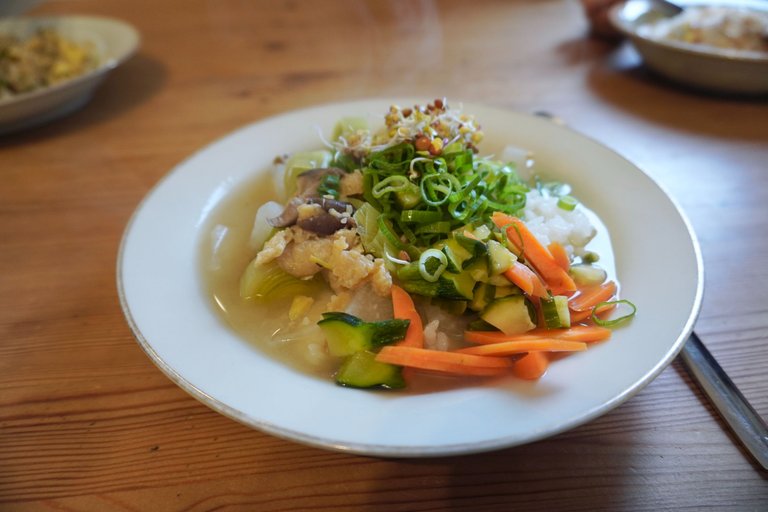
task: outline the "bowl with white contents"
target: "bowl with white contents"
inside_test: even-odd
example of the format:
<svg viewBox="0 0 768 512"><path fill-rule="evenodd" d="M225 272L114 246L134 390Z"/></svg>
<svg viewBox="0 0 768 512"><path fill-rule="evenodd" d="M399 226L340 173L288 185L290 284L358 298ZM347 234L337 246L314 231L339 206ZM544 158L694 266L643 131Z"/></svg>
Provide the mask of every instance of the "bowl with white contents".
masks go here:
<svg viewBox="0 0 768 512"><path fill-rule="evenodd" d="M673 81L696 88L721 93L759 95L768 93L768 3L754 0L741 0L729 3L698 0L676 0L682 11L675 14L658 2L651 0L629 0L614 7L610 14L611 22L630 39L648 67L657 73Z"/></svg>

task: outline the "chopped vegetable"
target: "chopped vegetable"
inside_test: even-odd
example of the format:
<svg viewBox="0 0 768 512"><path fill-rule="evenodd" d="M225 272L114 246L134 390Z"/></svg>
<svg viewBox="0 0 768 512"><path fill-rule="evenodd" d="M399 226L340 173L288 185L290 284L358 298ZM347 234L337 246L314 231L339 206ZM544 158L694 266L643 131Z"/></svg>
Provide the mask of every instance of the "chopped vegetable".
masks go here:
<svg viewBox="0 0 768 512"><path fill-rule="evenodd" d="M409 325L405 337L397 344L402 346L423 347L424 343L424 339L423 324L420 315L416 309L413 301L406 291L397 285L393 285L391 290L394 314L394 318L409 321Z"/></svg>
<svg viewBox="0 0 768 512"><path fill-rule="evenodd" d="M548 296L548 292L546 288L539 277L525 265L519 262L514 262L512 266L504 274L509 280L530 296L537 297L544 297Z"/></svg>
<svg viewBox="0 0 768 512"><path fill-rule="evenodd" d="M298 152L289 157L285 164L285 182L284 184L286 192L289 196L293 196L296 191L296 179L301 173L309 170L328 167L332 159L332 153L326 150L319 150L317 151Z"/></svg>
<svg viewBox="0 0 768 512"><path fill-rule="evenodd" d="M541 244L520 219L505 214L501 212L495 212L492 217L495 224L500 228L504 228L508 239L541 276L550 288L556 293L565 292L571 292L576 290L576 286L571 278L557 263L545 247Z"/></svg>
<svg viewBox="0 0 768 512"><path fill-rule="evenodd" d="M325 336L330 354L337 357L348 356L360 351L373 350L390 343L404 339L410 321L397 319L378 322L365 322L355 316L344 313L331 312L323 314L323 319L317 323Z"/></svg>
<svg viewBox="0 0 768 512"><path fill-rule="evenodd" d="M571 319L572 323L576 323L585 321L590 320L593 314L601 318L603 317L608 313L616 308L616 304L604 304L589 310L576 312L571 310Z"/></svg>
<svg viewBox="0 0 768 512"><path fill-rule="evenodd" d="M516 334L528 331L534 328L535 324L532 320L532 310L529 302L522 295L515 295L501 298L495 300L486 307L480 315L483 320L496 327L508 335Z"/></svg>
<svg viewBox="0 0 768 512"><path fill-rule="evenodd" d="M583 342L562 340L554 338L542 338L538 339L515 341L510 341L469 347L458 350L459 353L492 356L503 356L534 351L564 352L583 351L587 349L587 344Z"/></svg>
<svg viewBox="0 0 768 512"><path fill-rule="evenodd" d="M270 300L277 300L298 295L310 295L319 288L320 282L316 279L300 279L289 274L279 267L278 263L273 261L263 265L258 265L255 257L243 274L240 281L240 295L243 299Z"/></svg>
<svg viewBox="0 0 768 512"><path fill-rule="evenodd" d="M376 359L377 361L401 366L457 375L480 376L491 376L504 374L513 366L513 362L508 359L497 357L489 357L411 347L397 346L388 346L381 349Z"/></svg>
<svg viewBox="0 0 768 512"><path fill-rule="evenodd" d="M602 268L589 264L572 265L569 272L574 281L579 288L583 288L600 285L606 281L607 277L607 272Z"/></svg>
<svg viewBox="0 0 768 512"><path fill-rule="evenodd" d="M573 311L579 312L584 311L591 310L598 305L598 303L606 301L613 297L617 288L615 282L609 281L601 285L584 289L577 295L570 299L569 304L569 308Z"/></svg>
<svg viewBox="0 0 768 512"><path fill-rule="evenodd" d="M563 340L585 342L587 343L608 340L611 336L611 330L603 327L595 326L575 326L568 329L545 329L539 328L528 331L526 333L514 335L508 335L502 332L471 330L465 331L464 337L466 341L474 343L485 344L499 343L509 341L515 341L534 340L544 338L551 338Z"/></svg>
<svg viewBox="0 0 768 512"><path fill-rule="evenodd" d="M564 328L570 327L571 323L570 313L568 307L568 297L559 295L540 299L541 311L546 327L551 329Z"/></svg>
<svg viewBox="0 0 768 512"><path fill-rule="evenodd" d="M632 302L625 300L618 300L598 303L594 308L591 317L596 324L604 327L613 326L626 321L634 317L637 310L636 306ZM631 307L631 312L615 319L607 320L602 319L597 316L597 312L601 307L608 306L615 306L622 304Z"/></svg>
<svg viewBox="0 0 768 512"><path fill-rule="evenodd" d="M526 355L514 363L512 370L513 374L520 379L529 380L536 380L542 377L548 368L549 364L549 358L545 352L535 351L537 352L530 352Z"/></svg>
<svg viewBox="0 0 768 512"><path fill-rule="evenodd" d="M344 387L369 388L378 387L388 389L399 389L405 387L405 381L400 367L385 363L376 360L377 355L373 352L365 350L356 352L345 358L335 376L336 382Z"/></svg>
<svg viewBox="0 0 768 512"><path fill-rule="evenodd" d="M448 265L447 257L444 253L436 249L428 249L421 254L419 258L419 273L424 280L430 282L436 282Z"/></svg>
<svg viewBox="0 0 768 512"><path fill-rule="evenodd" d="M573 211L576 207L578 205L578 201L572 196L568 195L564 195L558 198L557 206L562 209L568 211Z"/></svg>
<svg viewBox="0 0 768 512"><path fill-rule="evenodd" d="M548 245L548 249L556 263L565 271L568 272L570 268L570 260L567 252L563 246L557 242L553 242Z"/></svg>

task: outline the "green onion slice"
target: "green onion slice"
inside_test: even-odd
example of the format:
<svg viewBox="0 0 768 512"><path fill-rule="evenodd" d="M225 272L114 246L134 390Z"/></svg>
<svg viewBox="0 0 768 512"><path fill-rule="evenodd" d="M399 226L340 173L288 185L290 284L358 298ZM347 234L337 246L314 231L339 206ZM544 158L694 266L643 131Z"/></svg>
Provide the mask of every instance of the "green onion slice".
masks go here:
<svg viewBox="0 0 768 512"><path fill-rule="evenodd" d="M557 206L562 209L568 211L572 211L577 207L578 201L572 196L568 195L564 195L558 199Z"/></svg>
<svg viewBox="0 0 768 512"><path fill-rule="evenodd" d="M637 309L635 305L628 300L622 299L623 300L608 301L599 303L593 308L591 316L592 319L596 325L604 327L611 327L628 320L635 316ZM605 306L617 305L620 304L624 304L631 308L631 312L618 318L607 320L600 319L596 313L599 309Z"/></svg>
<svg viewBox="0 0 768 512"><path fill-rule="evenodd" d="M439 211L417 210L403 210L400 215L400 221L405 222L423 224L438 222L442 219L442 215Z"/></svg>
<svg viewBox="0 0 768 512"><path fill-rule="evenodd" d="M433 248L423 251L419 258L419 272L423 279L429 282L436 282L447 267L448 262L446 256L443 252Z"/></svg>
<svg viewBox="0 0 768 512"><path fill-rule="evenodd" d="M436 234L449 233L451 230L451 223L448 221L440 221L429 224L426 224L415 229L415 233L418 235L423 234Z"/></svg>
<svg viewBox="0 0 768 512"><path fill-rule="evenodd" d="M378 199L386 194L403 190L409 185L409 181L405 176L397 175L393 175L387 177L372 187L372 195Z"/></svg>

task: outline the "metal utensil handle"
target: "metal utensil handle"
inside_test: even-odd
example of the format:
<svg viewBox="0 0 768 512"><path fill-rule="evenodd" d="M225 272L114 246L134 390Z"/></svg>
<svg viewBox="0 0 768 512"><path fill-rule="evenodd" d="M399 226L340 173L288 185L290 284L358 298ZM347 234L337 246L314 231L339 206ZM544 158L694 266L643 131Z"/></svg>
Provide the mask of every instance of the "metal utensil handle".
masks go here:
<svg viewBox="0 0 768 512"><path fill-rule="evenodd" d="M682 349L681 357L687 369L710 399L718 411L744 445L764 469L768 469L768 427L763 419L756 412L695 333L692 333Z"/></svg>

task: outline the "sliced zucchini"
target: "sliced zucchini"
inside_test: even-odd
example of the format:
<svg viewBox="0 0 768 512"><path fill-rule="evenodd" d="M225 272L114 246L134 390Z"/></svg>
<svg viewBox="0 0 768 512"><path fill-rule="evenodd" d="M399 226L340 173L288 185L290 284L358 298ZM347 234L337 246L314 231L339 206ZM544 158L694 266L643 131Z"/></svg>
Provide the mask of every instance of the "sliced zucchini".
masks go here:
<svg viewBox="0 0 768 512"><path fill-rule="evenodd" d="M463 263L471 258L473 254L459 243L455 238L448 238L444 243L442 250L446 255L449 263L448 270L455 272L460 272L463 268Z"/></svg>
<svg viewBox="0 0 768 512"><path fill-rule="evenodd" d="M344 313L332 312L323 314L323 319L317 322L325 335L330 355L338 357L348 356L360 351L373 350L390 343L404 339L409 324L408 320L395 319L377 322L366 322L357 317Z"/></svg>
<svg viewBox="0 0 768 512"><path fill-rule="evenodd" d="M482 311L492 301L496 298L496 287L487 283L480 282L475 287L472 301L470 303L470 308L474 311Z"/></svg>
<svg viewBox="0 0 768 512"><path fill-rule="evenodd" d="M451 315L456 316L462 315L467 309L468 302L464 300L453 300L438 298L437 297L432 299L431 303L441 308L442 310Z"/></svg>
<svg viewBox="0 0 768 512"><path fill-rule="evenodd" d="M345 358L335 376L336 383L345 387L366 388L372 388L377 387L389 389L400 389L405 387L405 382L402 375L402 367L376 361L376 353L366 350L357 352Z"/></svg>
<svg viewBox="0 0 768 512"><path fill-rule="evenodd" d="M515 255L500 243L494 240L490 240L487 242L489 258L489 267L490 275L494 276L501 274L513 266L517 258Z"/></svg>
<svg viewBox="0 0 768 512"><path fill-rule="evenodd" d="M480 318L474 320L467 325L467 330L472 331L499 331L499 329Z"/></svg>
<svg viewBox="0 0 768 512"><path fill-rule="evenodd" d="M482 319L509 335L519 334L533 329L536 325L533 321L531 313L532 309L523 295L512 295L505 297L496 299L487 306L480 315Z"/></svg>
<svg viewBox="0 0 768 512"><path fill-rule="evenodd" d="M512 295L521 295L522 291L518 287L514 286L506 285L508 286L497 286L495 292L495 296L492 298L500 298Z"/></svg>
<svg viewBox="0 0 768 512"><path fill-rule="evenodd" d="M565 296L556 296L548 298L540 298L542 313L546 327L550 329L565 328L569 328L571 324L570 319L570 312L568 308L568 298Z"/></svg>
<svg viewBox="0 0 768 512"><path fill-rule="evenodd" d="M570 266L569 273L570 275L578 286L593 286L602 284L607 278L607 272L600 267L592 265L582 264L578 264Z"/></svg>
<svg viewBox="0 0 768 512"><path fill-rule="evenodd" d="M453 289L451 293L452 296L459 295L461 299L472 300L474 286L476 282L468 272L455 273L449 272L443 272L438 282L444 282L450 286L452 285Z"/></svg>
<svg viewBox="0 0 768 512"><path fill-rule="evenodd" d="M488 250L486 244L478 240L466 236L460 233L454 232L453 238L470 253L470 257L463 261L463 268L467 268L468 266L479 258L486 256Z"/></svg>
<svg viewBox="0 0 768 512"><path fill-rule="evenodd" d="M489 279L489 270L488 265L487 258L476 258L472 263L465 267L464 272L469 274L475 282L487 282Z"/></svg>
<svg viewBox="0 0 768 512"><path fill-rule="evenodd" d="M484 224L482 224L476 228L472 231L473 235L479 239L485 242L489 239L492 233L491 229Z"/></svg>

